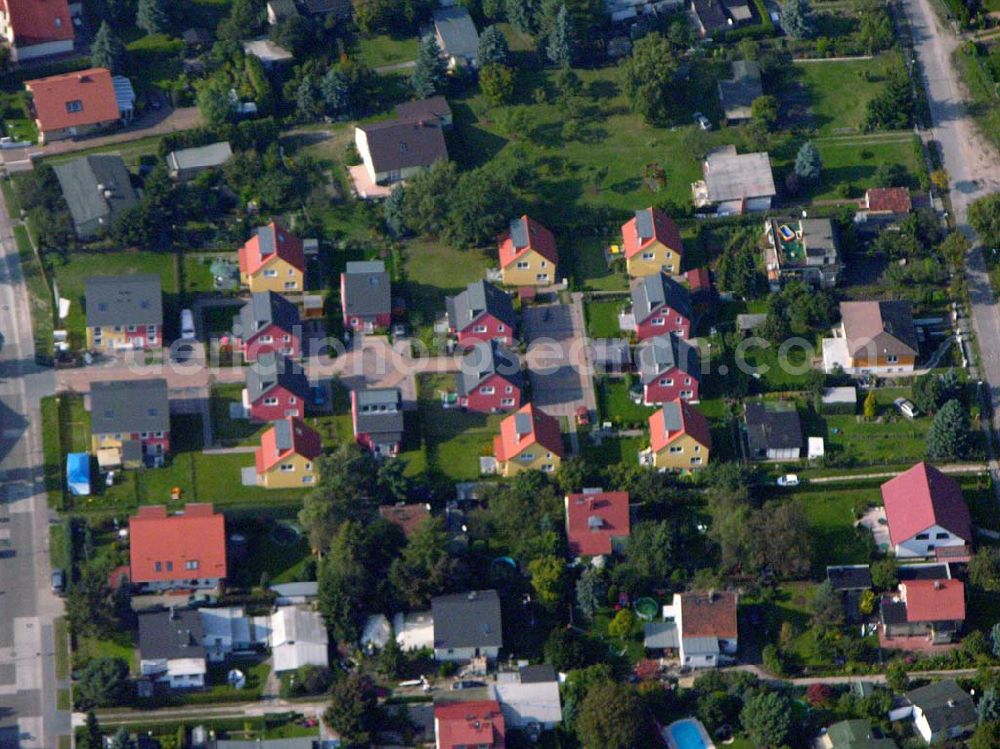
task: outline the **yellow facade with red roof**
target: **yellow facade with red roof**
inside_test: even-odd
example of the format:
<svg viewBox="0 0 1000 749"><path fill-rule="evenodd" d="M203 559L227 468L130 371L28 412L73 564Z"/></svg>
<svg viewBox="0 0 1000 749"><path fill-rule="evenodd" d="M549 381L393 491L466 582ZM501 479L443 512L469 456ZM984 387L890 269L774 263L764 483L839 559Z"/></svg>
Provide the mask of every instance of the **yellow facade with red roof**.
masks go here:
<svg viewBox="0 0 1000 749"><path fill-rule="evenodd" d="M559 469L563 453L562 437L558 420L530 404L528 404L501 421L500 434L494 439L494 454L498 463L498 473L507 478L526 470L539 470L550 474Z"/></svg>
<svg viewBox="0 0 1000 749"><path fill-rule="evenodd" d="M277 422L261 436L261 443L254 454L258 486L270 489L287 489L314 486L318 481L318 470L316 462L321 453L321 438L317 433L298 419L290 417Z"/></svg>
<svg viewBox="0 0 1000 749"><path fill-rule="evenodd" d="M676 400L664 404L649 417L651 465L657 469L680 470L695 470L708 466L711 450L711 439L710 430L707 420L694 406L683 400Z"/></svg>
<svg viewBox="0 0 1000 749"><path fill-rule="evenodd" d="M262 292L271 291L284 294L304 291L305 254L302 241L291 234L276 221L257 228L254 235L238 251L241 283L252 292Z"/></svg>
<svg viewBox="0 0 1000 749"><path fill-rule="evenodd" d="M651 207L634 212L635 216L622 226L623 244L628 274L633 278L658 274L662 271L672 275L679 275L684 250L679 230L674 222L662 212Z"/></svg>
<svg viewBox="0 0 1000 749"><path fill-rule="evenodd" d="M498 250L502 281L505 285L516 286L548 286L557 282L558 254L554 234L529 216L525 215L510 222L509 229L498 237Z"/></svg>

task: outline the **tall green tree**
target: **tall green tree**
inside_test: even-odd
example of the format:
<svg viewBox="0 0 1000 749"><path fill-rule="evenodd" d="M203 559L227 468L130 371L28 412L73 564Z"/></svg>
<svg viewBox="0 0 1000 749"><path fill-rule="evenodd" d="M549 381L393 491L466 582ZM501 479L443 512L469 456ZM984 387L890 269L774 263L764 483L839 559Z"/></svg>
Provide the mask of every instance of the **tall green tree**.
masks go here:
<svg viewBox="0 0 1000 749"><path fill-rule="evenodd" d="M418 51L415 68L410 83L415 95L419 98L425 98L433 96L443 91L447 82L447 64L440 47L433 36L427 36L421 41Z"/></svg>
<svg viewBox="0 0 1000 749"><path fill-rule="evenodd" d="M307 533L311 547L319 553L324 553L340 524L349 519L366 522L374 518L377 512L378 501L375 477L377 473L377 461L368 453L353 443L344 443L332 453L317 460L321 481L320 485L306 497L297 518Z"/></svg>
<svg viewBox="0 0 1000 749"><path fill-rule="evenodd" d="M956 399L952 399L943 405L936 415L927 434L926 443L928 457L935 460L951 460L960 459L966 456L969 443L969 420L965 407Z"/></svg>
<svg viewBox="0 0 1000 749"><path fill-rule="evenodd" d="M822 161L817 148L813 145L811 141L807 141L800 148L797 154L794 167L794 172L798 178L806 182L815 182L822 176Z"/></svg>
<svg viewBox="0 0 1000 749"><path fill-rule="evenodd" d="M365 746L369 745L379 724L379 710L377 698L376 686L369 676L358 672L352 672L336 681L331 688L330 704L324 714L325 721L340 737L347 746Z"/></svg>
<svg viewBox="0 0 1000 749"><path fill-rule="evenodd" d="M245 39L256 35L263 25L265 18L265 3L261 0L233 0L229 14L218 27L218 34L221 39L232 42L239 42Z"/></svg>
<svg viewBox="0 0 1000 749"><path fill-rule="evenodd" d="M504 0L505 6L505 13L508 20L515 28L525 33L533 33L537 27L538 0Z"/></svg>
<svg viewBox="0 0 1000 749"><path fill-rule="evenodd" d="M554 555L543 555L531 560L528 564L527 568L537 599L543 606L552 607L561 601L565 593L566 563L562 558Z"/></svg>
<svg viewBox="0 0 1000 749"><path fill-rule="evenodd" d="M978 199L969 205L968 212L969 223L979 236L980 241L989 247L1000 247L1000 193L995 193Z"/></svg>
<svg viewBox="0 0 1000 749"><path fill-rule="evenodd" d="M319 111L319 103L317 95L317 88L311 76L305 74L302 78L296 90L296 114L303 120L310 121L316 117Z"/></svg>
<svg viewBox="0 0 1000 749"><path fill-rule="evenodd" d="M112 737L109 749L135 749L135 743L130 736L129 729L125 726L120 726L116 731Z"/></svg>
<svg viewBox="0 0 1000 749"><path fill-rule="evenodd" d="M391 191L382 206L384 222L389 235L395 238L399 238L405 235L407 231L404 213L405 198L404 187L397 184Z"/></svg>
<svg viewBox="0 0 1000 749"><path fill-rule="evenodd" d="M129 698L131 685L128 664L122 658L97 658L91 660L82 671L74 687L74 699L78 709L87 710L97 707L108 707L124 703Z"/></svg>
<svg viewBox="0 0 1000 749"><path fill-rule="evenodd" d="M104 749L101 729L96 714L92 709L87 711L84 730L76 742L77 749Z"/></svg>
<svg viewBox="0 0 1000 749"><path fill-rule="evenodd" d="M584 570L577 582L575 587L577 608L582 612L587 619L592 619L596 612L605 602L607 591L607 586L603 571L593 566L588 566Z"/></svg>
<svg viewBox="0 0 1000 749"><path fill-rule="evenodd" d="M583 749L636 749L649 746L651 732L645 707L641 698L634 688L629 685L610 681L602 681L590 687L580 706L575 723L576 733Z"/></svg>
<svg viewBox="0 0 1000 749"><path fill-rule="evenodd" d="M797 39L809 39L813 34L816 27L810 0L785 0L781 3L780 12L780 21L782 29L791 37Z"/></svg>
<svg viewBox="0 0 1000 749"><path fill-rule="evenodd" d="M510 49L506 38L501 30L496 25L490 25L480 34L477 61L480 68L491 65L500 65L507 66L510 61Z"/></svg>
<svg viewBox="0 0 1000 749"><path fill-rule="evenodd" d="M361 527L354 522L348 521L342 524L330 544L329 553L320 563L318 579L318 607L329 629L337 641L356 643L360 634L360 624L364 613L364 603L368 586L373 583L364 566L364 550L361 538Z"/></svg>
<svg viewBox="0 0 1000 749"><path fill-rule="evenodd" d="M102 22L92 41L90 54L91 64L95 67L107 68L114 74L120 73L125 59L125 47L121 41L106 22Z"/></svg>
<svg viewBox="0 0 1000 749"><path fill-rule="evenodd" d="M569 67L573 60L573 31L570 25L569 16L565 5L561 5L549 34L546 49L547 58L554 64L563 67Z"/></svg>
<svg viewBox="0 0 1000 749"><path fill-rule="evenodd" d="M994 547L984 546L978 549L969 562L968 569L969 581L977 588L983 591L994 592L1000 592L1000 550Z"/></svg>
<svg viewBox="0 0 1000 749"><path fill-rule="evenodd" d="M791 730L792 705L789 699L779 692L758 690L747 697L740 715L742 724L754 745L760 749L777 749L787 743Z"/></svg>
<svg viewBox="0 0 1000 749"><path fill-rule="evenodd" d="M137 8L136 25L148 34L157 34L162 33L167 29L168 21L167 15L163 4L163 0L139 0Z"/></svg>
<svg viewBox="0 0 1000 749"><path fill-rule="evenodd" d="M631 108L651 124L662 125L668 122L672 113L671 104L678 99L675 95L677 66L675 54L669 42L658 34L652 33L635 42L631 55L620 64L623 90L630 103Z"/></svg>
<svg viewBox="0 0 1000 749"><path fill-rule="evenodd" d="M452 585L458 584L457 563L448 552L450 538L442 518L427 518L413 531L400 557L393 561L390 570L390 579L400 598L410 607L417 608L428 605L432 596L445 592Z"/></svg>

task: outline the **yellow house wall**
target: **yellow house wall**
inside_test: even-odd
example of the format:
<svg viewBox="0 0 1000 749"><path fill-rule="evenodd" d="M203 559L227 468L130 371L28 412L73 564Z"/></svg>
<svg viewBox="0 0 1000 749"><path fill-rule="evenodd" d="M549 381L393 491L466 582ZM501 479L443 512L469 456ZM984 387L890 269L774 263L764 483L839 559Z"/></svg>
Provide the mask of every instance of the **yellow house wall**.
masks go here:
<svg viewBox="0 0 1000 749"><path fill-rule="evenodd" d="M277 464L263 475L262 485L266 488L276 489L285 488L300 488L314 485L318 482L315 463L308 460L300 455L294 455ZM287 463L292 463L296 470L284 472L280 470L280 465ZM313 476L313 483L304 485L302 478L309 475ZM306 464L312 463L312 468L306 471Z"/></svg>
<svg viewBox="0 0 1000 749"><path fill-rule="evenodd" d="M553 466L553 471L559 470L561 462L561 457L552 452L551 457L546 457L548 451L535 444L528 450L536 456L533 460L529 462L523 461L516 457L504 462L500 463L500 473L505 477L510 477L526 470L542 470L543 465L550 464Z"/></svg>
<svg viewBox="0 0 1000 749"><path fill-rule="evenodd" d="M99 449L110 448L121 448L123 439L116 439L113 434L109 435L92 435L92 451L95 455ZM130 437L130 433L129 435L123 435L123 437Z"/></svg>
<svg viewBox="0 0 1000 749"><path fill-rule="evenodd" d="M549 286L557 281L557 266L532 250L502 269L502 280L505 285L516 286ZM538 281L535 276L539 273L548 273L548 281ZM516 267L518 262L528 262L529 268L520 269Z"/></svg>
<svg viewBox="0 0 1000 749"><path fill-rule="evenodd" d="M668 273L675 274L681 273L681 254L672 250L659 242L655 242L631 258L627 258L627 269L630 276L639 277L658 274L664 266ZM641 255L648 252L654 252L654 259L644 260Z"/></svg>
<svg viewBox="0 0 1000 749"><path fill-rule="evenodd" d="M253 274L246 278L245 282L252 292L272 291L280 293L286 293L290 291L302 292L303 288L303 273L281 258L277 258L259 269ZM274 277L269 277L264 275L265 270L275 270L278 274ZM289 281L294 281L297 285L292 289L287 289L284 284Z"/></svg>
<svg viewBox="0 0 1000 749"><path fill-rule="evenodd" d="M691 435L684 435L665 447L656 455L655 464L656 468L665 468L673 470L694 469L702 468L708 465L710 450L696 441ZM691 465L691 457L702 457L701 463L697 465ZM679 453L671 453L669 448L678 446L683 447L683 451ZM694 447L699 446L701 451L695 452Z"/></svg>
<svg viewBox="0 0 1000 749"><path fill-rule="evenodd" d="M89 327L86 330L86 346L88 350L110 351L120 348L126 343L126 335L124 327L119 331L115 331L113 326L109 327L102 327L102 341L100 346L95 346L94 339L93 328Z"/></svg>

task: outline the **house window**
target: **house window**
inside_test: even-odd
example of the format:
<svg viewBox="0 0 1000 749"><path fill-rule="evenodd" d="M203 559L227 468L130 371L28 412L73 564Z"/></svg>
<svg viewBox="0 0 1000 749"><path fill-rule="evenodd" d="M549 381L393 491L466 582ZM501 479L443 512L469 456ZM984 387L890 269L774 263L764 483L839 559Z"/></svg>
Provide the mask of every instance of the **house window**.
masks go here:
<svg viewBox="0 0 1000 749"><path fill-rule="evenodd" d="M544 268L547 267L547 261L543 260L542 260L540 264L540 267Z"/></svg>
<svg viewBox="0 0 1000 749"><path fill-rule="evenodd" d="M896 355L888 355L887 358L887 363L890 364L894 364L898 363L898 356Z"/></svg>
<svg viewBox="0 0 1000 749"><path fill-rule="evenodd" d="M283 341L286 342L290 342L291 340L291 336L286 334L286 335L283 336Z"/></svg>
<svg viewBox="0 0 1000 749"><path fill-rule="evenodd" d="M533 453L523 453L519 459L523 461L528 462L533 461L534 457Z"/></svg>
<svg viewBox="0 0 1000 749"><path fill-rule="evenodd" d="M683 399L688 399L692 397L694 393L690 390L682 390L680 393L680 397Z"/></svg>
<svg viewBox="0 0 1000 749"><path fill-rule="evenodd" d="M153 337L157 334L157 324L151 324L147 326L147 331L150 336Z"/></svg>
<svg viewBox="0 0 1000 749"><path fill-rule="evenodd" d="M683 452L683 446L671 446L668 451L672 454L678 454Z"/></svg>
<svg viewBox="0 0 1000 749"><path fill-rule="evenodd" d="M294 464L290 463L280 464L280 472L294 472L295 468Z"/></svg>
<svg viewBox="0 0 1000 749"><path fill-rule="evenodd" d="M306 475L302 477L302 483L305 484L310 484L314 482L315 477L312 475Z"/></svg>
<svg viewBox="0 0 1000 749"><path fill-rule="evenodd" d="M77 113L83 111L83 102L80 100L71 100L66 102L66 111L69 113Z"/></svg>
<svg viewBox="0 0 1000 749"><path fill-rule="evenodd" d="M264 406L274 406L278 405L278 399L274 397L269 397L264 399Z"/></svg>
<svg viewBox="0 0 1000 749"><path fill-rule="evenodd" d="M157 438L161 438L164 436L164 432L162 431L158 431L154 433L154 436Z"/></svg>
<svg viewBox="0 0 1000 749"><path fill-rule="evenodd" d="M197 570L199 567L199 561L195 560L189 560L185 562L185 570Z"/></svg>
<svg viewBox="0 0 1000 749"><path fill-rule="evenodd" d="M306 471L311 471L313 467L312 463L306 463L304 467Z"/></svg>
<svg viewBox="0 0 1000 749"><path fill-rule="evenodd" d="M702 458L700 457L692 457L690 461L692 465L698 465L702 463Z"/></svg>
<svg viewBox="0 0 1000 749"><path fill-rule="evenodd" d="M486 325L476 325L473 329L473 333L481 334L486 333L488 329Z"/></svg>
<svg viewBox="0 0 1000 749"><path fill-rule="evenodd" d="M497 327L497 333L501 333L505 332L505 326L502 324L498 324Z"/></svg>
<svg viewBox="0 0 1000 749"><path fill-rule="evenodd" d="M918 540L928 540L929 538L929 534L927 533L919 533L914 537Z"/></svg>
<svg viewBox="0 0 1000 749"><path fill-rule="evenodd" d="M148 432L142 432L140 435L141 439L146 439L148 438L150 433Z"/></svg>
<svg viewBox="0 0 1000 749"><path fill-rule="evenodd" d="M935 536L936 539L946 539L950 538L949 533L945 532L938 532Z"/></svg>
<svg viewBox="0 0 1000 749"><path fill-rule="evenodd" d="M660 385L665 387L674 385L673 384L673 380L670 378L664 378L660 380Z"/></svg>
<svg viewBox="0 0 1000 749"><path fill-rule="evenodd" d="M295 269L293 268L289 268L286 275L293 276L295 272Z"/></svg>
<svg viewBox="0 0 1000 749"><path fill-rule="evenodd" d="M137 329L136 325L128 325L127 328L127 332L134 333Z"/></svg>
<svg viewBox="0 0 1000 749"><path fill-rule="evenodd" d="M668 250L666 253L666 257L667 259L671 259L672 257L672 251Z"/></svg>
<svg viewBox="0 0 1000 749"><path fill-rule="evenodd" d="M167 561L166 564L166 569L168 572L173 571L173 562L171 561Z"/></svg>
<svg viewBox="0 0 1000 749"><path fill-rule="evenodd" d="M518 261L516 264L516 268L520 270L526 269L530 268L530 262L526 261Z"/></svg>
<svg viewBox="0 0 1000 749"><path fill-rule="evenodd" d="M286 281L284 284L284 288L287 289L296 289L298 285L296 281Z"/></svg>
<svg viewBox="0 0 1000 749"><path fill-rule="evenodd" d="M278 276L277 270L273 269L265 269L262 276L269 278L274 278Z"/></svg>
<svg viewBox="0 0 1000 749"><path fill-rule="evenodd" d="M549 277L547 273L538 273L540 274L536 274L536 280L539 281L547 281Z"/></svg>
<svg viewBox="0 0 1000 749"><path fill-rule="evenodd" d="M658 318L654 318L650 321L652 326L664 326L665 322L664 318L660 317Z"/></svg>
<svg viewBox="0 0 1000 749"><path fill-rule="evenodd" d="M697 444L695 444L693 449L695 453L696 453L700 452L701 446Z"/></svg>
<svg viewBox="0 0 1000 749"><path fill-rule="evenodd" d="M293 405L297 403L297 401L296 397L292 396L291 395L288 399L288 403L289 405Z"/></svg>
<svg viewBox="0 0 1000 749"><path fill-rule="evenodd" d="M480 387L480 393L484 395L495 395L495 387L491 386Z"/></svg>
<svg viewBox="0 0 1000 749"><path fill-rule="evenodd" d="M162 563L158 561L154 563L154 568L156 572L161 572L162 570Z"/></svg>
<svg viewBox="0 0 1000 749"><path fill-rule="evenodd" d="M514 389L512 385L507 385L505 388L505 393L509 394L513 393Z"/></svg>
<svg viewBox="0 0 1000 749"><path fill-rule="evenodd" d="M645 260L652 260L656 257L654 252L644 252L642 255L642 259Z"/></svg>
<svg viewBox="0 0 1000 749"><path fill-rule="evenodd" d="M505 407L509 407L513 406L515 402L513 398L502 398L501 405Z"/></svg>
<svg viewBox="0 0 1000 749"><path fill-rule="evenodd" d="M263 335L260 339L261 343L272 343L274 338L270 335Z"/></svg>
<svg viewBox="0 0 1000 749"><path fill-rule="evenodd" d="M682 317L678 317L675 319L675 323L678 325L682 325L683 323L683 319Z"/></svg>
<svg viewBox="0 0 1000 749"><path fill-rule="evenodd" d="M102 334L102 330L100 326L95 326L93 329L93 335L96 337L100 337Z"/></svg>
<svg viewBox="0 0 1000 749"><path fill-rule="evenodd" d="M686 377L684 383L686 385L690 385L691 383L691 379L690 377Z"/></svg>

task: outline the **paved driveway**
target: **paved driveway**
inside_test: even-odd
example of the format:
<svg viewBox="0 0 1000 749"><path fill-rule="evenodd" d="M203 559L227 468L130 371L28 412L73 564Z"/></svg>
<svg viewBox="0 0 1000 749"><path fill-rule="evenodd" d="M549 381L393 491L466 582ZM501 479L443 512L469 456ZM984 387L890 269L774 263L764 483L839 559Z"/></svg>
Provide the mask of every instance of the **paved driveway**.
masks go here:
<svg viewBox="0 0 1000 749"><path fill-rule="evenodd" d="M578 408L584 406L591 411L595 410L593 387L585 349L585 332L582 315L582 304L530 306L523 312L522 319L528 343L527 361L532 387L532 401L552 415L561 415L573 418Z"/></svg>

